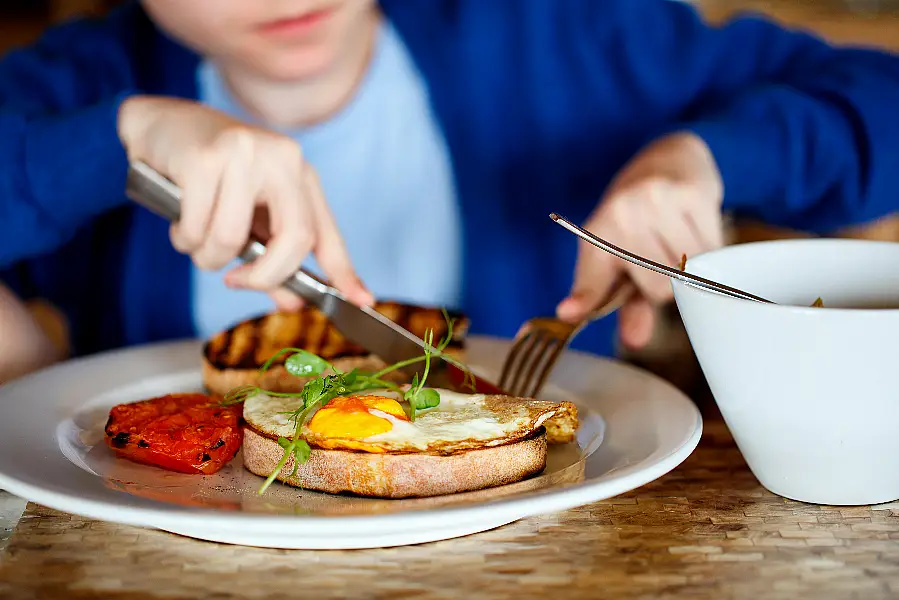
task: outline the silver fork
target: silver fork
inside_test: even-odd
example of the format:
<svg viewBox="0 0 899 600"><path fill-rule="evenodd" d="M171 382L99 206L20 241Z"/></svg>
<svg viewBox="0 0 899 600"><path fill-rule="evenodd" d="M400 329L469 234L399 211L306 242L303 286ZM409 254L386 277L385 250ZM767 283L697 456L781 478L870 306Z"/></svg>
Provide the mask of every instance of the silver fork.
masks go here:
<svg viewBox="0 0 899 600"><path fill-rule="evenodd" d="M572 324L550 317L538 317L526 321L518 331L503 366L498 386L511 396L524 397L534 397L540 392L557 360L578 333L589 323L607 316L620 308L636 291L630 280L624 279L613 288L607 301L590 313L582 321Z"/></svg>

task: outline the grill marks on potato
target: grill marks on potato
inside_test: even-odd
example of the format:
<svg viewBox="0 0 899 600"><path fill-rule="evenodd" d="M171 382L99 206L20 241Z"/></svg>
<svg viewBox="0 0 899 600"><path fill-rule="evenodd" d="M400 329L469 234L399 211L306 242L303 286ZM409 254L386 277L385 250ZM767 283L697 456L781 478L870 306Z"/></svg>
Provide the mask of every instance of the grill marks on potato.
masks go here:
<svg viewBox="0 0 899 600"><path fill-rule="evenodd" d="M260 367L272 356L285 347L298 347L314 353L329 361L347 357L363 357L369 354L366 350L348 341L317 308L307 306L296 313L274 313L248 320L214 336L208 341L203 350L207 361L216 369L255 369ZM421 308L398 303L387 302L375 304L375 309L389 319L397 323L419 337L423 337L428 329L434 329L434 339L441 339L446 333L446 324L442 311L434 308ZM451 313L450 318L454 320L454 338L449 347L450 353L461 348L468 328L468 319L460 313Z"/></svg>

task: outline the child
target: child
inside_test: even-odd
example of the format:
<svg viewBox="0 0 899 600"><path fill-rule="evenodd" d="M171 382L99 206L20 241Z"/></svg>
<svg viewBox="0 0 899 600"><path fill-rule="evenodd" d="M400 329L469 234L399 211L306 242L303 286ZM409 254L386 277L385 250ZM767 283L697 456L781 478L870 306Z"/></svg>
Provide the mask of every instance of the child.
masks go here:
<svg viewBox="0 0 899 600"><path fill-rule="evenodd" d="M706 27L688 4L663 0L329 0L282 2L148 0L127 4L103 20L77 22L49 31L37 45L10 54L0 65L0 264L4 279L22 298L45 297L69 317L74 354L171 338L210 334L240 319L272 309L262 290L287 310L298 303L277 285L302 263L328 277L357 303L371 302L373 296L461 308L472 317L472 332L509 336L529 317L555 312L570 321L582 317L622 277L630 278L642 293L620 312L621 338L631 347L646 343L652 332L651 304L671 298L667 280L576 245L574 238L546 217L555 210L631 250L670 264L722 244L722 210L822 233L892 212L899 148L899 60L875 51L831 48L818 40L747 17L720 29ZM176 228L126 201L123 194L128 158L147 161L184 188L183 218ZM584 332L574 346L609 355L615 319L605 319ZM248 268L233 262L251 230L270 236L268 256Z"/></svg>

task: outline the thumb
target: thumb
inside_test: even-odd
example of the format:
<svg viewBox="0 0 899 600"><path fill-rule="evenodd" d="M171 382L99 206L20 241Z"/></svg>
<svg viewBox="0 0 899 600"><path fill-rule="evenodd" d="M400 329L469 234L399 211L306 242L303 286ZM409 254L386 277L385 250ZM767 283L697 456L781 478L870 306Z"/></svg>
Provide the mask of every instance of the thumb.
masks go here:
<svg viewBox="0 0 899 600"><path fill-rule="evenodd" d="M582 241L579 249L573 284L570 293L557 307L557 318L567 322L576 322L584 318L604 300L610 294L612 287L621 276L623 267L615 257Z"/></svg>

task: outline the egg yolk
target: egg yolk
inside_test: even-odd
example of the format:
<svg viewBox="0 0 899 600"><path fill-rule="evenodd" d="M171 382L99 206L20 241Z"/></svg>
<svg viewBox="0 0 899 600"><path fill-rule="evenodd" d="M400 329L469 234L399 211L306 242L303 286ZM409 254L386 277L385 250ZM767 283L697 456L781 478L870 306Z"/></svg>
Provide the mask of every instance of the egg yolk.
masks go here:
<svg viewBox="0 0 899 600"><path fill-rule="evenodd" d="M322 437L362 439L390 431L393 426L389 419L372 414L372 410L380 411L401 420L409 420L401 406L396 400L381 396L351 396L336 398L317 411L307 425L310 431Z"/></svg>

